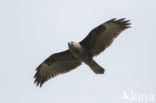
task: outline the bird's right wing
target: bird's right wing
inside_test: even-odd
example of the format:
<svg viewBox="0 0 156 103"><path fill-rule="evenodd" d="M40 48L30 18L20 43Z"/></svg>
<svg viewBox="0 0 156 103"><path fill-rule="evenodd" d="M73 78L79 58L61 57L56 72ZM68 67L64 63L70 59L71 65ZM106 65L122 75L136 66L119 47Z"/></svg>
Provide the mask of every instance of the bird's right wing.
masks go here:
<svg viewBox="0 0 156 103"><path fill-rule="evenodd" d="M42 86L44 82L50 79L51 78L56 76L56 75L64 73L69 71L75 68L81 64L81 61L77 60L70 52L71 51L67 50L66 51L58 53L52 55L48 58L42 63L39 66L36 70L37 71L34 77L35 79L35 83L38 85Z"/></svg>

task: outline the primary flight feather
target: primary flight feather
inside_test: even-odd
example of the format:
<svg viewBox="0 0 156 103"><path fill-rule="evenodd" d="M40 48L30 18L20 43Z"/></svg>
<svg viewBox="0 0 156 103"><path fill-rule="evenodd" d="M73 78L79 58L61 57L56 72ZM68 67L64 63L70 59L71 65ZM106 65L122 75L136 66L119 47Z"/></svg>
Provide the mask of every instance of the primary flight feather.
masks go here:
<svg viewBox="0 0 156 103"><path fill-rule="evenodd" d="M89 66L92 70L94 72L97 74L103 74L105 70L93 60L93 57L97 55L103 51L108 47L109 47L115 38L124 30L130 27L130 25L129 20L125 20L124 18L120 19L112 19L102 24L90 31L90 32L86 38L80 42L79 43L73 42L68 43L68 45L69 49L65 51L58 53L53 54L49 57L42 63L37 67L36 71L37 71L35 75L34 74L35 82L35 83L41 87L45 81L49 80L51 78L55 77L56 75L68 72L79 66L83 62Z"/></svg>

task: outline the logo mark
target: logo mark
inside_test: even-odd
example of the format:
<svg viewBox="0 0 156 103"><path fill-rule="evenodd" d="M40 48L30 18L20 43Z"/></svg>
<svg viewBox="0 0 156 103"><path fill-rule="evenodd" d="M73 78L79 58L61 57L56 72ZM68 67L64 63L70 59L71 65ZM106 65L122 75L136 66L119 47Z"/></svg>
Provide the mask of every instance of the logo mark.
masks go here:
<svg viewBox="0 0 156 103"><path fill-rule="evenodd" d="M149 93L137 92L132 91L128 92L124 91L122 92L122 96L121 100L124 101L137 102L148 102L153 103L155 101L155 97L153 93Z"/></svg>

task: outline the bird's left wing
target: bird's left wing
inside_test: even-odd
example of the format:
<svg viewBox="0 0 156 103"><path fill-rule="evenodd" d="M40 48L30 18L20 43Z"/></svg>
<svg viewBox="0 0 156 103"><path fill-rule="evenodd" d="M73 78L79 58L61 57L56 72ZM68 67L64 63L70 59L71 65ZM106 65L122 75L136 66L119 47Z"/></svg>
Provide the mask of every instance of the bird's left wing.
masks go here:
<svg viewBox="0 0 156 103"><path fill-rule="evenodd" d="M56 75L64 73L69 71L75 68L81 64L81 61L77 60L70 52L71 51L67 50L66 51L58 53L52 55L48 58L41 64L39 66L36 70L37 71L34 77L35 78L35 82L33 82L37 84L37 86L40 85L40 88L43 84L43 83L51 78L56 76Z"/></svg>
<svg viewBox="0 0 156 103"><path fill-rule="evenodd" d="M111 45L111 44L116 37L124 30L125 30L125 29L130 27L129 24L130 26L129 20L125 20L123 17L123 19L115 20L117 19L112 19L100 25L92 30L85 39L80 42L81 45L88 50L89 54L92 56L98 55L101 52L106 48Z"/></svg>

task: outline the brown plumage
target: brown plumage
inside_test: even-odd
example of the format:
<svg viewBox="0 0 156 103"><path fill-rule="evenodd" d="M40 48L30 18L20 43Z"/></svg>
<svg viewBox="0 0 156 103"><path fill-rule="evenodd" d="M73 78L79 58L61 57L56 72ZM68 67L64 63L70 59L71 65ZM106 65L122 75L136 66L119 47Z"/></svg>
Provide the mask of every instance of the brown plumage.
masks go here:
<svg viewBox="0 0 156 103"><path fill-rule="evenodd" d="M43 83L49 79L56 76L56 75L68 72L73 69L80 65L81 65L81 61L78 60L73 56L72 55L69 51L70 50L68 50L58 53L52 55L45 60L42 64L37 67L36 71L37 71L34 77L35 79L36 77L35 82L36 84L42 86ZM49 67L51 68L48 68Z"/></svg>
<svg viewBox="0 0 156 103"><path fill-rule="evenodd" d="M113 40L124 30L130 27L130 25L129 20L125 20L123 17L122 19L115 20L117 19L112 19L100 25L92 30L91 31L86 38L79 43L75 43L75 42L68 43L69 49L65 51L58 53L52 55L48 58L41 64L40 64L36 70L37 71L34 77L35 79L35 83L38 85L42 86L44 82L56 76L56 75L68 72L73 69L82 64L80 63L83 62L89 66L96 74L100 74L104 73L104 69L95 62L92 57L96 56L97 55L103 51L112 44Z"/></svg>
<svg viewBox="0 0 156 103"><path fill-rule="evenodd" d="M113 41L120 33L121 32L126 29L131 27L128 25L130 25L129 20L125 20L124 18L117 20L115 19L116 18L112 19L108 21L107 22L100 25L92 30L85 39L80 42L80 44L84 47L88 49L88 50L92 55L93 56L97 55L105 49L110 46Z"/></svg>

